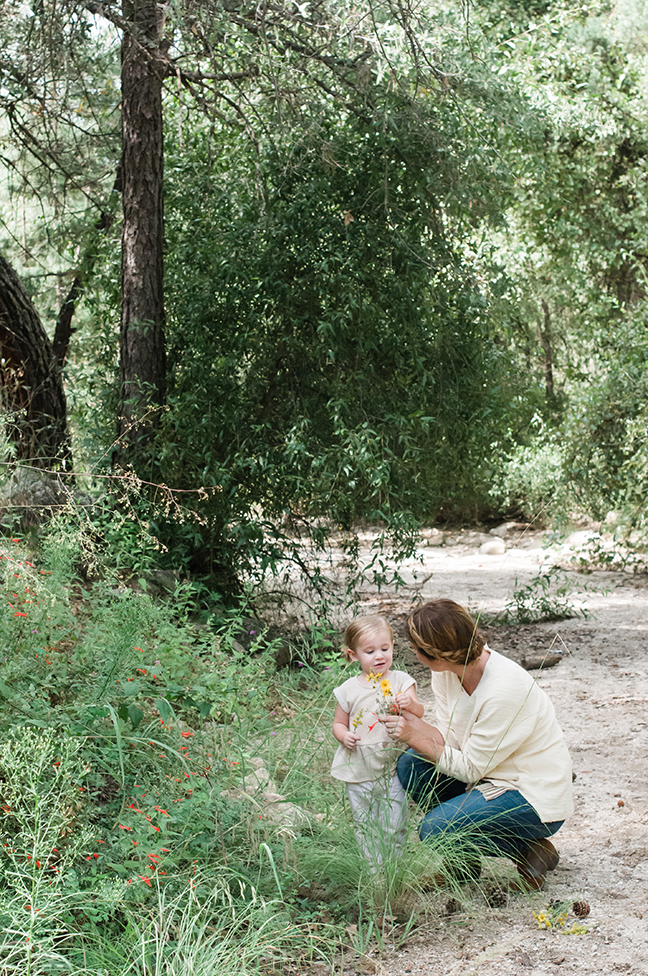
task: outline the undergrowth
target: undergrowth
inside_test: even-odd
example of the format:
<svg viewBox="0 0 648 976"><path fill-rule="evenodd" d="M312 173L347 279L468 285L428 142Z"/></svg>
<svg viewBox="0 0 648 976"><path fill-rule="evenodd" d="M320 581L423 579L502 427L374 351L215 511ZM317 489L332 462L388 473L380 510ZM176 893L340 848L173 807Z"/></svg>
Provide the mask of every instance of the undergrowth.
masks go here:
<svg viewBox="0 0 648 976"><path fill-rule="evenodd" d="M83 583L76 577L74 544L68 535L31 555L19 537L0 545L0 625L3 651L0 662L0 973L24 976L90 972L110 976L171 976L292 972L320 961L333 971L344 955L403 943L423 918L431 925L442 916L447 895L429 892L443 852L411 842L402 857L392 859L379 876L373 876L358 852L344 794L329 774L334 741L330 733L332 688L341 682L346 665L332 651L332 635L320 627L299 644L301 657L280 671L275 662L278 644L249 620L245 607L198 620L190 585L181 583L166 603L111 580Z"/></svg>
<svg viewBox="0 0 648 976"><path fill-rule="evenodd" d="M528 584L520 586L516 585L512 596L497 619L510 624L523 624L570 619L579 616L587 618L589 612L586 607L574 603L572 597L588 589L587 584L582 582L576 585L567 574L558 567L543 568Z"/></svg>

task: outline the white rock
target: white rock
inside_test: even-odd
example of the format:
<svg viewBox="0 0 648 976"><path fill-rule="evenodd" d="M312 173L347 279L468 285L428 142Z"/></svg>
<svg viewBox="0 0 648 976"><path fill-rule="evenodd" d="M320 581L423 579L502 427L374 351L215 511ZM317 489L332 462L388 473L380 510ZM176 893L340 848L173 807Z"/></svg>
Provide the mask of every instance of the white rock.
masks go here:
<svg viewBox="0 0 648 976"><path fill-rule="evenodd" d="M585 531L578 531L570 534L566 541L566 545L571 548L576 548L585 546L589 542L601 538L598 532L583 530Z"/></svg>
<svg viewBox="0 0 648 976"><path fill-rule="evenodd" d="M506 545L502 538L496 538L492 540L484 543L479 548L480 554L489 555L503 555L506 551Z"/></svg>

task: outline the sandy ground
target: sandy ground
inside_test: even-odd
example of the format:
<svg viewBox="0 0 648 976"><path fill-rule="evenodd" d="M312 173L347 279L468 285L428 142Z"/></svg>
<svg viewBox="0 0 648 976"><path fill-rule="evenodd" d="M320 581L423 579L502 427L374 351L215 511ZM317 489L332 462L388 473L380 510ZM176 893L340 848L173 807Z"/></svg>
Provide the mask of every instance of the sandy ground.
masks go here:
<svg viewBox="0 0 648 976"><path fill-rule="evenodd" d="M574 785L576 812L554 839L562 859L540 894L509 895L506 906L491 908L472 890L459 897L460 905L438 929L417 933L398 951L389 951L374 961L358 962L356 971L399 975L404 974L504 976L533 970L538 976L564 971L582 974L648 974L648 577L626 571L595 571L585 576L570 569L587 540L583 531L545 549L547 536L501 530L506 552L488 553L493 536L465 531L444 536L432 532L419 560L405 567L408 589L399 593L364 593L366 612L382 611L397 625L419 592L422 599L448 596L484 615L500 612L516 587L529 582L548 561L568 568L568 577L578 591L586 583L589 590L574 602L588 607L589 617L520 626L485 625L490 646L517 659L529 651L542 652L558 646L565 652L559 665L537 674L539 684L551 696L571 751L577 779ZM582 922L588 932L570 935L563 929L540 930L532 912L544 910L550 901L587 901L592 911Z"/></svg>

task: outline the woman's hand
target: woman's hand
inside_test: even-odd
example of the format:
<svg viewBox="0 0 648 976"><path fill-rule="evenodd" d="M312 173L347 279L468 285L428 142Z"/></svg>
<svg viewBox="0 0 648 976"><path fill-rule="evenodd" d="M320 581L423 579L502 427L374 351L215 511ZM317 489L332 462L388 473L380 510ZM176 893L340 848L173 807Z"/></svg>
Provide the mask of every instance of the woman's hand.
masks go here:
<svg viewBox="0 0 648 976"><path fill-rule="evenodd" d="M404 711L399 715L388 715L380 717L379 721L385 725L388 735L395 740L406 743L422 755L436 762L440 757L445 745L445 739L439 730L421 719L411 712Z"/></svg>
<svg viewBox="0 0 648 976"><path fill-rule="evenodd" d="M404 710L399 714L395 715L391 714L379 717L379 721L384 725L389 736L395 740L409 743L409 736L414 730L412 723L416 723L420 720L411 712Z"/></svg>

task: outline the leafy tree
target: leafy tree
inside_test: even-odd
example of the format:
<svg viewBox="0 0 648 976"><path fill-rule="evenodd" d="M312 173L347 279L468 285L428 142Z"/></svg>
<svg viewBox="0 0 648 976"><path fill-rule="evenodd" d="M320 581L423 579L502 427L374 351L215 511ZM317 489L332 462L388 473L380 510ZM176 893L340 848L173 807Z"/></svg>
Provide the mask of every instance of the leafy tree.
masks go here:
<svg viewBox="0 0 648 976"><path fill-rule="evenodd" d="M293 529L323 515L348 528L359 519L398 523L401 516L429 518L448 508L466 512L485 498L478 485L489 469L489 447L516 386L489 335L487 302L458 250L453 228L471 216L461 197L491 174L470 160L459 112L430 98L416 103L386 87L371 94L381 104L375 118L352 112L341 118L325 102L299 142L236 139L228 130L197 127L180 152L169 149L167 208L169 251L167 268L169 351L173 379L161 446L163 465L174 485L212 487L201 508L202 528L188 550L194 568L202 560L224 559L231 566L248 567L252 554L270 560L288 519Z"/></svg>
<svg viewBox="0 0 648 976"><path fill-rule="evenodd" d="M517 175L514 192L506 208L506 232L501 228L491 239L509 289L499 308L518 355L525 356L545 383L544 427L537 457L539 471L547 450L553 451L552 473L545 486L548 499L560 495L600 518L612 507L622 507L646 491L634 481L643 465L637 454L637 432L643 421L643 373L645 366L646 279L648 244L646 234L645 148L648 143L648 122L643 95L647 68L645 46L636 30L637 18L646 18L644 9L630 10L553 5L530 25L525 11L500 10L483 29L500 44L500 72L516 84L526 86L536 123L511 130L503 147ZM562 470L563 490L554 492L556 464ZM532 428L526 442L536 438Z"/></svg>
<svg viewBox="0 0 648 976"><path fill-rule="evenodd" d="M169 11L150 0L124 0L124 4L91 0L71 0L56 7L40 0L32 5L7 3L0 26L5 34L7 55L0 66L6 85L4 100L14 139L40 166L39 176L88 196L97 185L82 174L77 146L87 153L88 135L113 156L108 171L115 168L114 116L104 111L110 79L95 50L114 51L114 28L121 34L121 159L118 182L122 194L121 355L120 434L132 449L146 438L141 425L159 414L166 386L163 289L163 88L174 85L211 117L230 116L229 121L250 128L256 112L252 86L277 106L274 124L280 124L284 104L307 104L312 91L324 92L339 103L362 94L380 59L393 70L388 57L403 41L409 45L417 70L422 67L413 14L376 2L349 11L319 3L302 9L293 5L248 9L237 4L186 2ZM95 154L93 171L104 200L110 191ZM24 118L37 107L43 122L33 131ZM92 123L78 126L73 113L88 110ZM441 74L432 63L426 73L433 79ZM94 33L89 12L97 19Z"/></svg>

